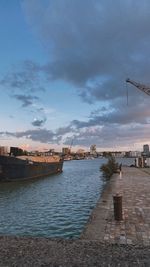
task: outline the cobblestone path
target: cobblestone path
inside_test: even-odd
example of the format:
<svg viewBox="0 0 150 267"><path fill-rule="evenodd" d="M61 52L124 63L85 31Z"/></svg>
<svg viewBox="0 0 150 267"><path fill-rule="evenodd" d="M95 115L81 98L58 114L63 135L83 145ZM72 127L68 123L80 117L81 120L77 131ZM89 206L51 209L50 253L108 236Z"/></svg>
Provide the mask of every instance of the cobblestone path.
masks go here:
<svg viewBox="0 0 150 267"><path fill-rule="evenodd" d="M142 245L146 246L150 245L150 174L147 173L140 169L128 167L123 167L122 175L115 175L112 180L98 204L92 215L91 220L87 226L83 234L82 238L89 239L100 240L107 243L115 244ZM123 210L123 220L118 222L114 218L113 195L117 193L122 194Z"/></svg>

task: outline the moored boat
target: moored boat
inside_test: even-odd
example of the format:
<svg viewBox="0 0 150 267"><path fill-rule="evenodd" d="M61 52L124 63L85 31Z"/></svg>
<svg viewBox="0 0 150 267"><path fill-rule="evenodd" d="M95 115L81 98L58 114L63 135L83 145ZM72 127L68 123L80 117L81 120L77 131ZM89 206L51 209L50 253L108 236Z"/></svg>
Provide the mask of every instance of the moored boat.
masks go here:
<svg viewBox="0 0 150 267"><path fill-rule="evenodd" d="M36 178L58 173L62 172L63 164L63 160L58 156L20 156L16 157L12 156L8 156L0 155L0 181L12 181L26 179Z"/></svg>

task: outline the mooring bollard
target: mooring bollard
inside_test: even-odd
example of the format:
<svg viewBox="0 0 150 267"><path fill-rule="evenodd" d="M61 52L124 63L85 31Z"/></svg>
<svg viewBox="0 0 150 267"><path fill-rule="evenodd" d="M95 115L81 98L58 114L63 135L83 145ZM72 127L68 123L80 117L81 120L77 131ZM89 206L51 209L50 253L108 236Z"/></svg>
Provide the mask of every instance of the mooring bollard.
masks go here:
<svg viewBox="0 0 150 267"><path fill-rule="evenodd" d="M122 195L118 194L117 194L113 196L114 211L114 216L115 220L119 221L123 220L122 211Z"/></svg>

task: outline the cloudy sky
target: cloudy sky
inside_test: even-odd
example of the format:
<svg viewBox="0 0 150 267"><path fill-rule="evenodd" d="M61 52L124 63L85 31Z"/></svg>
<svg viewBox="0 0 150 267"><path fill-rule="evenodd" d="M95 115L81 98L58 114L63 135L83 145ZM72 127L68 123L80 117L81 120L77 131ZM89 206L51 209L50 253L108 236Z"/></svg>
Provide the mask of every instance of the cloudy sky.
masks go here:
<svg viewBox="0 0 150 267"><path fill-rule="evenodd" d="M141 150L144 143L150 144L150 97L132 85L125 82L128 77L133 80L148 86L150 82L150 0L125 0L54 0L15 0L11 1L1 0L0 7L0 94L0 145L17 146L27 149L43 149L55 148L60 151L63 146L69 146L73 142L74 151L80 147L88 150L91 144L96 144L98 150Z"/></svg>

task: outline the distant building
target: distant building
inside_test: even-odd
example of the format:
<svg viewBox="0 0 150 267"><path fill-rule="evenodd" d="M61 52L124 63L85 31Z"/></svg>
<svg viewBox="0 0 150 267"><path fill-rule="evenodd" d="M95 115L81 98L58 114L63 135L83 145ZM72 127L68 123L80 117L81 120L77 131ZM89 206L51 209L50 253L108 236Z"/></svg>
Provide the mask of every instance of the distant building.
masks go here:
<svg viewBox="0 0 150 267"><path fill-rule="evenodd" d="M69 154L70 153L70 149L67 147L63 147L62 150L62 154L65 155Z"/></svg>
<svg viewBox="0 0 150 267"><path fill-rule="evenodd" d="M23 150L21 148L15 147L10 147L10 155L19 156L23 155Z"/></svg>
<svg viewBox="0 0 150 267"><path fill-rule="evenodd" d="M143 146L143 154L145 155L149 155L150 154L149 151L149 146L150 145L146 144L144 145Z"/></svg>
<svg viewBox="0 0 150 267"><path fill-rule="evenodd" d="M141 157L141 152L139 151L131 151L130 153L131 157Z"/></svg>
<svg viewBox="0 0 150 267"><path fill-rule="evenodd" d="M111 152L111 155L115 157L119 157L117 158L121 157L124 157L125 153L124 152L116 151L115 152Z"/></svg>
<svg viewBox="0 0 150 267"><path fill-rule="evenodd" d="M8 147L4 146L0 146L0 155L7 155L8 153Z"/></svg>
<svg viewBox="0 0 150 267"><path fill-rule="evenodd" d="M132 151L126 151L125 153L125 157L132 157Z"/></svg>
<svg viewBox="0 0 150 267"><path fill-rule="evenodd" d="M76 154L83 155L85 154L85 150L83 149L78 149L76 153Z"/></svg>
<svg viewBox="0 0 150 267"><path fill-rule="evenodd" d="M94 155L93 156L97 155L96 149L96 145L94 144L90 146L90 155Z"/></svg>
<svg viewBox="0 0 150 267"><path fill-rule="evenodd" d="M55 150L54 149L50 149L49 151L44 152L45 156L49 156L54 154L55 152Z"/></svg>

